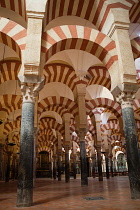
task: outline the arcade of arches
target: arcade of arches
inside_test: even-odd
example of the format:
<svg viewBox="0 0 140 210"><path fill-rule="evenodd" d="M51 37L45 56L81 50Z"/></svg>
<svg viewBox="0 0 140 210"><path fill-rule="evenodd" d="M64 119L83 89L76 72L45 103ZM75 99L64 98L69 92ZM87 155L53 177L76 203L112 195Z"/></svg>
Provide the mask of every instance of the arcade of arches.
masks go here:
<svg viewBox="0 0 140 210"><path fill-rule="evenodd" d="M70 176L76 178L76 174L81 174L81 185L88 185L88 176L98 176L99 181L103 181L103 176L109 177L121 173L129 176L131 199L140 199L140 161L139 156L140 136L140 93L139 89L140 79L140 0L54 0L1 0L0 5L0 179L7 181L12 178L17 179L17 206L31 206L33 201L33 181L36 177L51 177L60 180L63 172L66 182L70 182Z"/></svg>

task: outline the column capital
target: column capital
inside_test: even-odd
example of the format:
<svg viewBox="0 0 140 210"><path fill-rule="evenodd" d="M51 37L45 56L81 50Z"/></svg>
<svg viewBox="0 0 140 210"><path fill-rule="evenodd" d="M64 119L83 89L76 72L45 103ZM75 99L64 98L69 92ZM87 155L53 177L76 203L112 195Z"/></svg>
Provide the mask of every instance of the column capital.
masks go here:
<svg viewBox="0 0 140 210"><path fill-rule="evenodd" d="M70 141L66 141L65 140L64 145L65 152L70 150L71 149L71 145Z"/></svg>
<svg viewBox="0 0 140 210"><path fill-rule="evenodd" d="M78 132L78 134L80 141L85 141L85 137L87 132L86 128L80 128Z"/></svg>
<svg viewBox="0 0 140 210"><path fill-rule="evenodd" d="M122 108L131 107L133 106L133 101L135 97L135 93L133 92L121 92L116 98L117 102L121 104Z"/></svg>
<svg viewBox="0 0 140 210"><path fill-rule="evenodd" d="M35 103L35 99L38 95L38 92L43 88L44 84L44 78L41 78L36 75L22 75L18 76L20 82L21 90L23 98L23 104L24 102Z"/></svg>
<svg viewBox="0 0 140 210"><path fill-rule="evenodd" d="M33 83L21 82L21 90L23 98L23 104L24 102L28 103L27 102L31 103L35 103L35 100L38 95L39 92L42 88L42 82Z"/></svg>
<svg viewBox="0 0 140 210"><path fill-rule="evenodd" d="M101 150L101 145L96 145L95 148L97 151Z"/></svg>
<svg viewBox="0 0 140 210"><path fill-rule="evenodd" d="M35 103L35 100L38 95L39 84L27 83L23 83L22 81L21 86L21 90L23 98L23 103L26 102L31 103Z"/></svg>

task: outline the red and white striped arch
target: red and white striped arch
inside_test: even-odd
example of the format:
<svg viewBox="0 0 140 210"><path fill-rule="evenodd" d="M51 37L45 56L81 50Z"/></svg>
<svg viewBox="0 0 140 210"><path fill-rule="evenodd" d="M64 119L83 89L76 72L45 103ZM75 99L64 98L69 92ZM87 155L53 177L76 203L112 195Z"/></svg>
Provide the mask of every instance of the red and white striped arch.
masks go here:
<svg viewBox="0 0 140 210"><path fill-rule="evenodd" d="M79 80L79 79L75 73L74 69L72 67L62 64L48 64L50 65L45 65L43 73L45 77L45 85L46 83L55 82L60 82L67 85L72 91L73 91L76 86L76 84L78 84L82 82L82 83L87 84L87 79L84 78L83 80Z"/></svg>
<svg viewBox="0 0 140 210"><path fill-rule="evenodd" d="M46 111L53 111L57 113L58 113L62 118L65 113L69 113L69 112L66 108L59 105L52 105L48 106L45 110ZM39 113L39 112L38 111L38 113Z"/></svg>
<svg viewBox="0 0 140 210"><path fill-rule="evenodd" d="M140 115L140 99L135 99L133 102L133 106L134 112Z"/></svg>
<svg viewBox="0 0 140 210"><path fill-rule="evenodd" d="M93 99L89 101L86 101L86 111L87 115L91 115L89 113L94 109L97 107L104 107L108 109L118 118L121 116L121 106L117 103L116 102L111 100L112 99L104 98L95 98L97 99Z"/></svg>
<svg viewBox="0 0 140 210"><path fill-rule="evenodd" d="M88 81L88 85L96 84L101 85L109 89L110 91L111 85L111 80L110 75L108 71L105 67L101 66L92 66L94 67L90 67L88 71L88 74L89 72L91 78L89 82Z"/></svg>
<svg viewBox="0 0 140 210"><path fill-rule="evenodd" d="M100 30L101 30L107 18L111 8L123 8L127 10L129 10L135 2L136 1L130 0L125 0L118 2L114 1L96 0L88 0L84 1L78 0L70 1L72 0L59 0L51 1L53 0L48 0L45 12L44 29L48 23L55 19L59 17L66 16L75 16L80 17L83 19L87 20L92 23Z"/></svg>
<svg viewBox="0 0 140 210"><path fill-rule="evenodd" d="M20 133L19 133L15 135L14 133L14 135L12 139L13 139L13 142L15 142L18 149L20 146Z"/></svg>
<svg viewBox="0 0 140 210"><path fill-rule="evenodd" d="M121 135L111 135L110 138L111 141L121 141Z"/></svg>
<svg viewBox="0 0 140 210"><path fill-rule="evenodd" d="M79 145L79 137L75 135L71 135L71 140L74 141Z"/></svg>
<svg viewBox="0 0 140 210"><path fill-rule="evenodd" d="M131 39L131 44L133 53L134 59L138 59L136 58L140 57L140 37L138 37L136 38L132 40Z"/></svg>
<svg viewBox="0 0 140 210"><path fill-rule="evenodd" d="M131 23L140 23L140 1L136 3L135 3L130 10L130 19Z"/></svg>
<svg viewBox="0 0 140 210"><path fill-rule="evenodd" d="M47 128L58 130L61 134L62 135L64 135L64 126L58 123L58 121L57 123L55 119L51 118L42 118L39 123L39 128L42 130L44 130L44 128L48 129Z"/></svg>
<svg viewBox="0 0 140 210"><path fill-rule="evenodd" d="M124 152L122 153L126 154L126 150L122 147L117 148L115 150L115 154L119 151Z"/></svg>
<svg viewBox="0 0 140 210"><path fill-rule="evenodd" d="M18 20L19 24L24 25L27 20L26 7L26 0L1 0L0 3L0 8L1 16L3 16L7 18L9 18L14 21L17 22ZM22 19L18 18L21 17L22 17ZM14 12L16 13L11 13Z"/></svg>
<svg viewBox="0 0 140 210"><path fill-rule="evenodd" d="M1 84L9 80L18 80L18 73L20 69L21 65L21 62L19 61L9 61L11 60L7 61L1 62L1 71L0 84Z"/></svg>
<svg viewBox="0 0 140 210"><path fill-rule="evenodd" d="M0 18L0 31L5 34L9 36L13 40L17 43L21 50L24 50L26 45L26 40L25 40L27 33L26 29L15 22L12 21L5 18Z"/></svg>
<svg viewBox="0 0 140 210"><path fill-rule="evenodd" d="M101 132L103 133L107 130L114 130L119 131L120 130L119 125L118 123L110 122L111 123L103 124L101 126Z"/></svg>
<svg viewBox="0 0 140 210"><path fill-rule="evenodd" d="M92 134L90 135L95 135L96 131L93 125L92 124L88 124L88 131Z"/></svg>
<svg viewBox="0 0 140 210"><path fill-rule="evenodd" d="M15 51L18 57L21 58L21 50L19 46L15 41L16 40L14 40L6 34L2 32L0 32L0 43L2 43L6 45Z"/></svg>
<svg viewBox="0 0 140 210"><path fill-rule="evenodd" d="M51 106L55 106L53 105L64 107L67 111L68 112L72 114L74 115L72 116L76 116L78 113L78 105L73 101L72 101L69 99L62 97L57 98L56 96L51 96L53 97L46 98L42 100L42 101L38 103L38 112L40 115L43 111L47 110L45 109Z"/></svg>
<svg viewBox="0 0 140 210"><path fill-rule="evenodd" d="M17 127L19 130L21 123L19 120L15 120L17 121L13 121L5 123L4 126L3 134L5 135L9 135L7 134L13 131L14 133L15 128L17 131Z"/></svg>
<svg viewBox="0 0 140 210"><path fill-rule="evenodd" d="M9 114L11 114L9 113L15 111L13 110L21 109L22 99L21 101L21 96L17 95L0 95L0 111L6 111L8 115Z"/></svg>
<svg viewBox="0 0 140 210"><path fill-rule="evenodd" d="M38 153L42 151L46 151L49 152L50 150L51 149L47 146L45 145L47 144L39 144L38 147L37 151L38 149Z"/></svg>
<svg viewBox="0 0 140 210"><path fill-rule="evenodd" d="M46 32L43 33L42 40L42 52L45 53L45 62L53 55L63 50L72 49L82 50L87 52L99 58L99 60L103 62L107 69L109 69L118 59L115 42L104 34L94 29L82 26L76 25L65 25L61 26L58 26L54 28L52 28Z"/></svg>

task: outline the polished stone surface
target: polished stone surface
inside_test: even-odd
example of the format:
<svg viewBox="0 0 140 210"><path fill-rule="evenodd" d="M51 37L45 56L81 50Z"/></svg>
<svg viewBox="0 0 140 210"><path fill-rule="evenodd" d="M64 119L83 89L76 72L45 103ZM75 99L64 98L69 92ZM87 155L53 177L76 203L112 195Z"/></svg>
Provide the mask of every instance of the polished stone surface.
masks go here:
<svg viewBox="0 0 140 210"><path fill-rule="evenodd" d="M22 113L21 128L20 147L19 166L18 176L17 199L17 206L30 206L32 205L33 193L33 159L34 139L34 104L32 103L23 103L22 108Z"/></svg>
<svg viewBox="0 0 140 210"><path fill-rule="evenodd" d="M138 145L138 139L136 130L136 126L135 121L133 108L127 107L128 108L123 108L122 111L123 118L124 128L126 143L127 160L128 166L128 171L130 183L131 193L131 198L136 199L140 199L140 163Z"/></svg>
<svg viewBox="0 0 140 210"><path fill-rule="evenodd" d="M86 152L85 141L80 141L80 153L81 167L81 185L83 186L84 185L88 185L88 178L87 165Z"/></svg>
<svg viewBox="0 0 140 210"><path fill-rule="evenodd" d="M102 182L98 182L98 178L94 178L90 177L88 186L82 186L81 188L80 178L74 180L72 177L69 183L65 183L65 179L63 175L61 182L51 179L36 179L34 191L34 199L33 206L29 207L21 208L16 207L16 181L11 181L8 183L0 182L0 210L15 210L19 209L36 210L93 210L140 210L140 200L131 200L131 198L128 177L124 176L110 177L110 179L106 179ZM106 200L86 200L87 197L101 197Z"/></svg>

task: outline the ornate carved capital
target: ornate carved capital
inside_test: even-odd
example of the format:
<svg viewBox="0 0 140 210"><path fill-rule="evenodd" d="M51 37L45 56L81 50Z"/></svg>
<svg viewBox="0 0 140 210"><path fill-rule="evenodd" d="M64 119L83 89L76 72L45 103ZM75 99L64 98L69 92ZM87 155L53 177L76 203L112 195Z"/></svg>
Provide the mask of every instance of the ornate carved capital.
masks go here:
<svg viewBox="0 0 140 210"><path fill-rule="evenodd" d="M23 104L24 102L35 103L35 100L38 95L38 93L40 89L40 83L28 83L22 82L21 85L21 90L23 98Z"/></svg>
<svg viewBox="0 0 140 210"><path fill-rule="evenodd" d="M133 92L121 92L116 98L117 102L121 104L122 108L131 107L133 106L133 101L135 97L135 93Z"/></svg>

